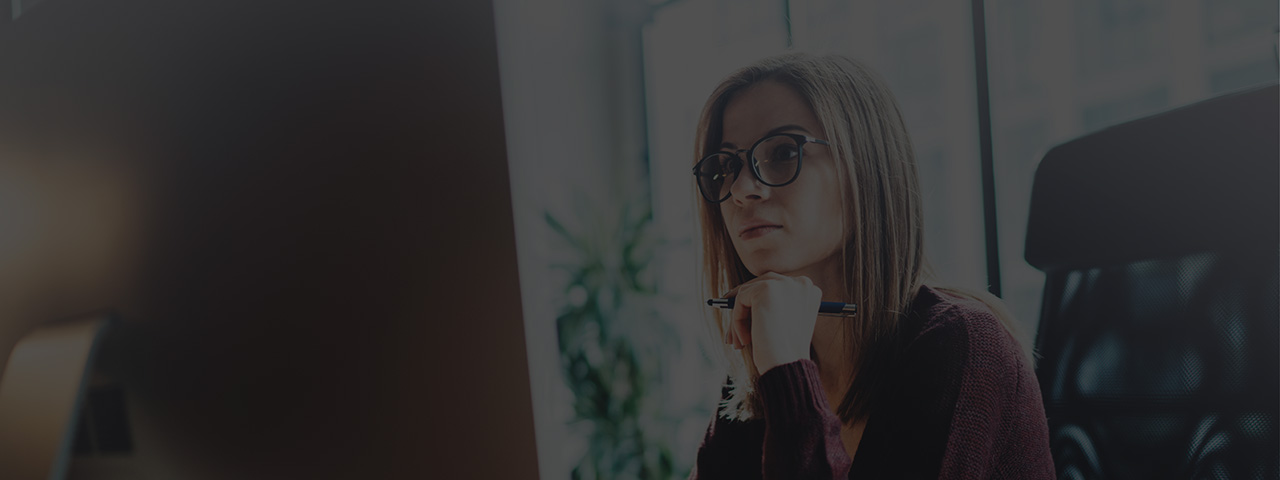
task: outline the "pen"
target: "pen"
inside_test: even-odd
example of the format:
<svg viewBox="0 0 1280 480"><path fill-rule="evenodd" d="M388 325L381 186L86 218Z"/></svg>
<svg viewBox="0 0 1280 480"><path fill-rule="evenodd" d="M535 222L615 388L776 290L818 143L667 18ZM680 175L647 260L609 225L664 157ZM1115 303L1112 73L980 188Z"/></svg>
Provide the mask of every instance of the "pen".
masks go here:
<svg viewBox="0 0 1280 480"><path fill-rule="evenodd" d="M857 311L857 305L852 303L830 302L821 302L819 309L819 315L844 317L856 315ZM709 306L716 306L726 309L732 309L734 305L734 298L714 298L706 301Z"/></svg>

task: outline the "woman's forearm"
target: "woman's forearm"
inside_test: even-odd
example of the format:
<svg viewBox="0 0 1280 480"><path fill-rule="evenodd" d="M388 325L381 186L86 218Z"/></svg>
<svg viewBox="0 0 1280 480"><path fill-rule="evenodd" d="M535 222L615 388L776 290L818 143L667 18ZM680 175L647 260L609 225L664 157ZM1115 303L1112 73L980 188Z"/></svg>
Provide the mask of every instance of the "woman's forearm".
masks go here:
<svg viewBox="0 0 1280 480"><path fill-rule="evenodd" d="M841 439L842 423L829 406L819 379L816 364L809 360L800 360L775 367L764 373L759 380L758 387L764 407L765 429L763 447L762 473L764 479L847 479L851 461Z"/></svg>
<svg viewBox="0 0 1280 480"><path fill-rule="evenodd" d="M731 420L718 415L712 420L698 452L695 467L689 478L698 480L743 479L783 479L794 480L847 478L851 462L845 450L841 436L842 423L828 407L815 364L808 359L773 367L760 377L757 386L764 408L755 419L744 421Z"/></svg>

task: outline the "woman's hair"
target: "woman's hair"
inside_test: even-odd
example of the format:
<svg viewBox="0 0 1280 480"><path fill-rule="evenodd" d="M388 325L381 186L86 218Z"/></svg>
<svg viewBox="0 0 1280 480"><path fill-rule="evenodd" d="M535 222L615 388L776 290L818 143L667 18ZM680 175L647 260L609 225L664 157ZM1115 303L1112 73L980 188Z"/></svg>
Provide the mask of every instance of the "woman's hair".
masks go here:
<svg viewBox="0 0 1280 480"><path fill-rule="evenodd" d="M759 82L774 81L790 86L805 99L822 126L821 138L830 143L843 207L844 244L842 250L843 299L859 304L858 321L841 323L855 369L849 388L835 411L846 423L866 416L888 390L893 365L904 346L899 324L924 282L928 269L924 257L921 197L912 145L898 104L883 81L868 68L846 57L791 53L768 58L734 72L717 86L704 106L697 129L695 160L720 149L724 109L734 95ZM735 251L718 205L697 199L704 247L703 278L708 295L714 297L753 278ZM722 414L745 420L761 409L753 387L760 374L752 362L750 347L735 354L731 347L726 347L733 386ZM993 310L1012 331L1013 323L994 297L969 295L994 305ZM724 337L726 314L714 311L713 327Z"/></svg>

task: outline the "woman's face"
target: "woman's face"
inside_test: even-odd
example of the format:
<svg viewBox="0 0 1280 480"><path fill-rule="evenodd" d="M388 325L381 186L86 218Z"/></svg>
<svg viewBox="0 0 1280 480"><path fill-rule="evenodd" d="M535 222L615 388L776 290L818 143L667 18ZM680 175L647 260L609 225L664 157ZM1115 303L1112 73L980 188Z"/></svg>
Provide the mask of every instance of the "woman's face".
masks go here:
<svg viewBox="0 0 1280 480"><path fill-rule="evenodd" d="M817 282L830 274L832 268L839 268L839 253L843 243L842 208L833 156L828 146L809 143L804 146L801 169L796 180L786 186L772 187L760 183L750 169L744 166L730 189L731 196L719 205L734 247L748 270L758 276L768 272L808 276ZM758 140L773 133L800 133L824 140L822 126L805 99L789 86L773 81L765 81L749 87L733 96L725 108L723 118L722 149L729 151L748 149Z"/></svg>

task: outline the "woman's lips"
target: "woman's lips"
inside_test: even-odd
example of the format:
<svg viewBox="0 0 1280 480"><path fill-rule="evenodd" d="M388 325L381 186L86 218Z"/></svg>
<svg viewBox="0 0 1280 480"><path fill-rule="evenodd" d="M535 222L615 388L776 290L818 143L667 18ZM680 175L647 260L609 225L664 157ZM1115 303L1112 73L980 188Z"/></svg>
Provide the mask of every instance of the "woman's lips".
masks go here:
<svg viewBox="0 0 1280 480"><path fill-rule="evenodd" d="M742 239L747 240L759 237L770 233L781 228L780 226L772 225L765 226L762 226L749 229L743 232L740 236Z"/></svg>

